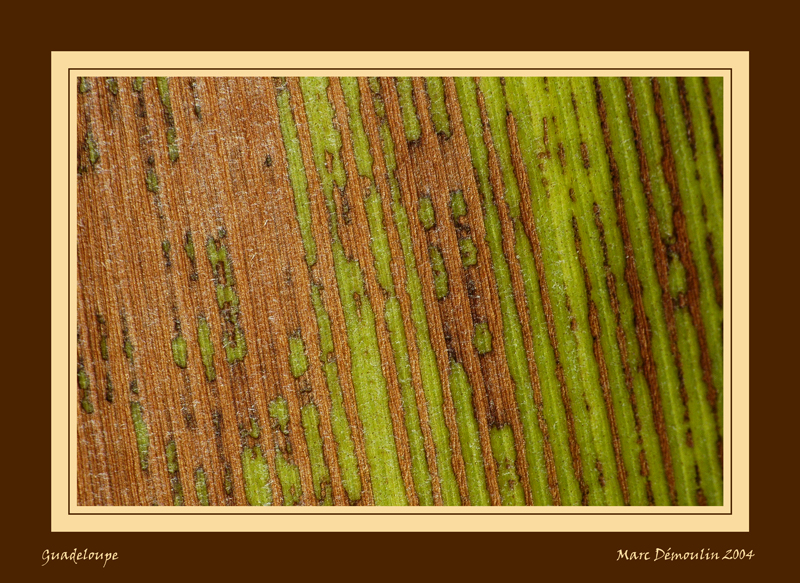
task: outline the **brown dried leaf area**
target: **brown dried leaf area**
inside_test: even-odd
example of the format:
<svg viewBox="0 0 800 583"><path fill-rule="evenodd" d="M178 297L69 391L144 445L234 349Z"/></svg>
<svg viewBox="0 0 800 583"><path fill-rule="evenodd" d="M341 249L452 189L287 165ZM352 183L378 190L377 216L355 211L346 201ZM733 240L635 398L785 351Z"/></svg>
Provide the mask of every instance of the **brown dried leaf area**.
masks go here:
<svg viewBox="0 0 800 583"><path fill-rule="evenodd" d="M82 505L583 505L720 504L722 488L722 116L713 80L549 80L418 78L342 79L174 78L80 78L77 108L78 304L76 397L78 502Z"/></svg>

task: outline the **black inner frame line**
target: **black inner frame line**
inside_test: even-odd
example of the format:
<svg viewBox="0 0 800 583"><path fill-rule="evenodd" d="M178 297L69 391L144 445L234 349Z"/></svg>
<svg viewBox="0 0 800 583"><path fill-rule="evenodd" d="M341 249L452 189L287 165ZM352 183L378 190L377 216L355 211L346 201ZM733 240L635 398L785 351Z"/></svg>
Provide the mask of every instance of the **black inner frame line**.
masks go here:
<svg viewBox="0 0 800 583"><path fill-rule="evenodd" d="M71 463L68 462L67 483L67 515L74 516L260 516L409 516L549 516L553 515L572 516L733 516L734 488L732 477L734 460L733 451L733 289L733 164L729 163L731 202L731 218L728 235L731 249L730 289L726 290L730 295L731 317L728 325L731 353L729 366L730 372L730 418L725 430L730 431L730 477L728 481L730 489L730 512L680 513L646 512L639 513L597 512L568 513L560 512L511 512L507 513L489 512L335 512L283 512L279 513L261 512L171 512L167 513L139 512L73 512L71 508ZM589 68L567 67L505 68L500 67L483 69L446 67L428 68L356 68L273 67L267 68L162 68L158 71L202 71L206 70L253 71L313 70L318 71L443 71L539 71L562 70L597 71L611 70L616 71L666 71L685 70L730 71L729 96L731 119L729 140L731 159L733 150L733 68L711 67L645 67L635 68L625 67ZM69 276L67 282L68 346L67 387L74 379L71 369L72 357L71 282L72 267L71 260L71 234L72 228L70 215L72 195L71 188L72 166L71 161L68 165L67 230L67 263ZM67 69L68 79L68 160L72 160L72 139L71 132L72 110L72 94L70 88L72 71L143 70L153 70L146 68L122 67L89 68L71 67ZM67 460L71 459L72 428L68 422ZM69 416L71 417L72 394L67 390ZM643 52L663 52L659 51L638 51Z"/></svg>

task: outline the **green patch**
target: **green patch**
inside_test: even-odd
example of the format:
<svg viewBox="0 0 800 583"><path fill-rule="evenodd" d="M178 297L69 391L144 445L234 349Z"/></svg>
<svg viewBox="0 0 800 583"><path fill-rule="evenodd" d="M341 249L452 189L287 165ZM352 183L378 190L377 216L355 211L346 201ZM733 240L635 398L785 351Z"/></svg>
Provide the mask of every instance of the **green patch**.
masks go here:
<svg viewBox="0 0 800 583"><path fill-rule="evenodd" d="M173 492L173 506L184 506L184 497L182 485L181 481L176 477L172 477L171 484Z"/></svg>
<svg viewBox="0 0 800 583"><path fill-rule="evenodd" d="M442 255L438 248L434 246L430 246L429 249L431 265L432 266L434 281L434 288L437 299L442 299L447 295L449 290L448 277Z"/></svg>
<svg viewBox="0 0 800 583"><path fill-rule="evenodd" d="M106 385L105 398L109 403L113 403L114 397L114 387L112 377L110 371L106 376Z"/></svg>
<svg viewBox="0 0 800 583"><path fill-rule="evenodd" d="M94 166L99 160L101 156L98 145L94 138L91 130L88 130L86 137L86 145L88 150L90 163Z"/></svg>
<svg viewBox="0 0 800 583"><path fill-rule="evenodd" d="M492 335L487 322L482 322L475 325L473 341L475 347L481 355L489 353L492 349Z"/></svg>
<svg viewBox="0 0 800 583"><path fill-rule="evenodd" d="M426 77L426 84L427 92L430 99L430 111L435 131L449 138L451 134L450 123L445 101L445 96L442 77Z"/></svg>
<svg viewBox="0 0 800 583"><path fill-rule="evenodd" d="M311 293L312 297L312 304L316 314L318 325L320 339L321 355L321 359L323 363L327 362L334 351L334 345L330 318L324 306L321 294L321 287L317 285L312 285Z"/></svg>
<svg viewBox="0 0 800 583"><path fill-rule="evenodd" d="M203 468L198 468L195 473L195 490L199 504L202 506L209 506L209 502L206 473Z"/></svg>
<svg viewBox="0 0 800 583"><path fill-rule="evenodd" d="M94 412L94 407L90 399L90 387L91 385L89 377L83 365L79 364L78 367L78 383L83 395L81 405L84 410L88 415Z"/></svg>
<svg viewBox="0 0 800 583"><path fill-rule="evenodd" d="M238 322L235 324L233 336L231 337L228 332L224 332L224 345L227 359L230 364L237 362L241 362L247 354L247 347L245 337Z"/></svg>
<svg viewBox="0 0 800 583"><path fill-rule="evenodd" d="M298 334L289 337L289 349L290 347L289 359L291 371L294 378L299 378L308 370L308 358L306 354L305 346L302 337Z"/></svg>
<svg viewBox="0 0 800 583"><path fill-rule="evenodd" d="M130 401L130 408L136 439L141 469L147 471L149 463L149 451L150 441L148 428L145 419L141 403L137 401Z"/></svg>
<svg viewBox="0 0 800 583"><path fill-rule="evenodd" d="M289 175L292 187L296 212L296 217L301 233L307 265L311 267L316 263L317 257L316 245L313 230L307 180L295 123L290 103L290 96L287 88L278 89L277 98L281 131L287 158Z"/></svg>
<svg viewBox="0 0 800 583"><path fill-rule="evenodd" d="M343 394L338 375L338 368L335 360L333 339L330 318L325 309L321 295L321 287L312 284L312 303L316 315L319 333L321 350L320 359L331 399L331 423L337 446L338 459L341 472L343 485L350 500L359 500L361 496L361 484L351 429L344 406Z"/></svg>
<svg viewBox="0 0 800 583"><path fill-rule="evenodd" d="M682 293L686 293L688 288L685 268L679 258L674 257L669 261L668 280L669 284L668 287L673 298L678 298Z"/></svg>
<svg viewBox="0 0 800 583"><path fill-rule="evenodd" d="M434 504L431 479L424 446L424 438L421 427L415 392L412 382L411 366L408 351L407 339L405 333L403 313L398 298L394 296L388 299L385 305L385 319L389 333L396 365L397 377L401 392L402 405L407 433L412 467L412 476L420 505L428 506Z"/></svg>
<svg viewBox="0 0 800 583"><path fill-rule="evenodd" d="M184 499L183 490L179 475L179 467L176 442L173 440L166 445L167 468L170 478L170 482L173 494L173 506L184 506Z"/></svg>
<svg viewBox="0 0 800 583"><path fill-rule="evenodd" d="M371 236L370 245L375 262L377 280L387 294L394 295L395 292L391 269L391 250L387 233L385 228L381 197L377 191L371 188L372 193L365 199L365 205Z"/></svg>
<svg viewBox="0 0 800 583"><path fill-rule="evenodd" d="M341 136L334 122L333 109L327 95L328 79L304 77L301 81L311 134L315 164L322 183L328 214L335 272L344 315L348 341L352 358L351 367L356 400L364 429L366 451L372 473L376 505L399 505L407 503L394 438L386 380L383 374L374 313L371 303L365 292L362 272L358 262L348 258L338 234L338 221L333 181L339 188L343 188L347 179L341 160Z"/></svg>
<svg viewBox="0 0 800 583"><path fill-rule="evenodd" d="M473 406L472 389L463 366L459 363L451 362L450 379L450 386L453 397L460 442L465 465L470 504L474 506L490 506L490 499L486 483L479 430Z"/></svg>
<svg viewBox="0 0 800 583"><path fill-rule="evenodd" d="M273 427L279 427L282 433L288 436L289 430L289 414L287 401L283 397L279 397L270 402L269 407L269 413L273 423Z"/></svg>
<svg viewBox="0 0 800 583"><path fill-rule="evenodd" d="M313 404L309 404L303 407L301 417L310 458L315 495L320 504L327 506L332 505L331 480L330 474L325 460L322 440L319 429L320 417L317 407Z"/></svg>
<svg viewBox="0 0 800 583"><path fill-rule="evenodd" d="M368 83L371 90L375 93L379 93L380 91L380 83L377 77L369 77L368 79Z"/></svg>
<svg viewBox="0 0 800 583"><path fill-rule="evenodd" d="M334 121L335 115L327 94L329 82L327 78L304 77L300 80L307 114L313 150L314 162L318 172L325 196L329 219L333 223L332 228L334 236L337 232L336 221L336 210L333 195L334 184L342 190L345 186L347 178L343 162L340 154L342 146L341 135Z"/></svg>
<svg viewBox="0 0 800 583"><path fill-rule="evenodd" d="M224 473L223 487L227 496L231 496L233 493L233 483L232 472L231 467L226 465Z"/></svg>
<svg viewBox="0 0 800 583"><path fill-rule="evenodd" d="M452 193L450 205L453 219L456 221L467 214L467 206L462 190L458 190Z"/></svg>
<svg viewBox="0 0 800 583"><path fill-rule="evenodd" d="M187 366L187 343L184 337L180 334L172 340L171 345L173 360L178 367L185 369Z"/></svg>
<svg viewBox="0 0 800 583"><path fill-rule="evenodd" d="M250 437L254 439L258 439L260 435L260 427L256 418L251 416L250 420L251 428L249 433Z"/></svg>
<svg viewBox="0 0 800 583"><path fill-rule="evenodd" d="M368 138L363 126L360 103L360 92L357 79L353 77L342 77L340 82L349 114L349 124L357 167L359 175L373 179L372 170L373 159L370 151Z"/></svg>
<svg viewBox="0 0 800 583"><path fill-rule="evenodd" d="M157 77L156 79L159 96L168 116L172 117L172 109L169 85L169 79L166 77Z"/></svg>
<svg viewBox="0 0 800 583"><path fill-rule="evenodd" d="M192 234L189 230L185 237L184 250L192 265L194 267L196 259L196 254Z"/></svg>
<svg viewBox="0 0 800 583"><path fill-rule="evenodd" d="M232 364L242 361L247 354L247 346L244 334L239 321L239 298L234 288L235 282L232 263L229 257L227 249L223 243L217 244L213 238L208 237L206 248L208 258L215 276L217 301L222 316L231 326L225 326L223 333L223 344L228 362ZM227 235L222 227L218 234L221 239Z"/></svg>
<svg viewBox="0 0 800 583"><path fill-rule="evenodd" d="M372 97L376 112L381 119L380 131L381 141L391 189L393 219L399 234L407 277L406 286L411 302L411 317L419 350L420 369L431 431L436 453L436 463L438 468L443 504L448 505L460 505L461 501L458 485L452 465L452 451L450 445L450 434L444 419L442 384L435 352L432 345L423 296L423 289L417 268L416 256L414 255L410 219L402 200L400 189L395 173L397 169L394 145L385 115L385 106L379 92L380 87L377 82L370 85L376 94ZM426 495L421 488L417 487L420 503L425 504Z"/></svg>
<svg viewBox="0 0 800 583"><path fill-rule="evenodd" d="M515 386L515 395L523 426L526 448L525 453L528 463L528 479L531 485L534 504L552 504L541 430L538 423L536 403L533 398L533 387L528 366L530 355L526 352L523 339L522 326L517 310L511 276L509 259L505 256L500 215L494 196L502 194L505 199L499 204L506 204L512 219L518 216L519 198L513 168L505 164L505 154L509 149L506 131L496 130L496 122L501 118L505 124L505 104L494 98L502 95L502 85L498 78L487 82L481 80L492 135L501 164L505 187L503 193L494 193L491 185L488 149L484 140L484 130L475 82L472 77L458 77L455 81L475 175L482 200L483 219L486 232L485 236L496 284L502 318L502 329L505 352L510 374Z"/></svg>
<svg viewBox="0 0 800 583"><path fill-rule="evenodd" d="M167 469L168 473L172 474L177 473L179 468L178 464L177 451L177 446L175 441L169 441L166 447L167 465Z"/></svg>
<svg viewBox="0 0 800 583"><path fill-rule="evenodd" d="M198 120L202 120L202 105L198 94L197 89L198 84L196 79L191 79L189 84L192 91L194 101L194 105L193 109L196 116Z"/></svg>
<svg viewBox="0 0 800 583"><path fill-rule="evenodd" d="M414 141L420 138L421 133L421 129L414 102L413 93L413 85L411 77L399 77L397 80L397 88L401 109L406 138L409 141Z"/></svg>
<svg viewBox="0 0 800 583"><path fill-rule="evenodd" d="M217 284L215 288L218 307L220 310L224 310L228 306L233 309L237 309L239 304L239 297L231 286Z"/></svg>
<svg viewBox="0 0 800 583"><path fill-rule="evenodd" d="M148 191L157 194L160 192L159 180L155 171L153 168L148 168L146 175L146 186Z"/></svg>
<svg viewBox="0 0 800 583"><path fill-rule="evenodd" d="M134 347L132 343L129 338L125 338L123 345L123 350L127 360L133 363L134 355Z"/></svg>
<svg viewBox="0 0 800 583"><path fill-rule="evenodd" d="M294 506L299 504L302 499L302 489L299 469L296 464L289 462L280 451L276 451L275 461L276 463L276 470L283 494L284 506Z"/></svg>
<svg viewBox="0 0 800 583"><path fill-rule="evenodd" d="M268 506L272 505L273 499L269 467L266 461L263 457L261 449L258 445L252 448L244 447L241 457L246 498L249 505L254 506Z"/></svg>
<svg viewBox="0 0 800 583"><path fill-rule="evenodd" d="M467 237L460 239L458 243L463 266L466 267L470 267L477 264L477 249L474 243L470 237Z"/></svg>
<svg viewBox="0 0 800 583"><path fill-rule="evenodd" d="M214 362L214 355L215 349L211 337L210 327L206 319L202 316L198 318L198 341L200 349L201 357L205 370L208 381L214 381L216 377Z"/></svg>
<svg viewBox="0 0 800 583"><path fill-rule="evenodd" d="M418 213L419 219L425 229L428 230L434 227L436 223L435 212L431 199L426 196L419 199L419 206Z"/></svg>
<svg viewBox="0 0 800 583"><path fill-rule="evenodd" d="M166 132L168 148L168 155L171 162L177 161L179 157L179 150L177 140L177 132L175 127L169 127Z"/></svg>
<svg viewBox="0 0 800 583"><path fill-rule="evenodd" d="M157 77L156 80L159 94L165 113L167 120L167 129L166 134L169 158L171 162L175 162L179 157L179 151L177 143L177 136L171 100L169 85L169 78L163 77Z"/></svg>
<svg viewBox="0 0 800 583"><path fill-rule="evenodd" d="M109 90L114 96L118 95L119 91L119 87L117 79L112 77L106 79L106 84Z"/></svg>
<svg viewBox="0 0 800 583"><path fill-rule="evenodd" d="M512 428L508 425L497 428L492 428L490 437L492 449L497 465L498 480L500 489L501 501L504 506L520 506L525 505L524 491L516 468L516 453Z"/></svg>

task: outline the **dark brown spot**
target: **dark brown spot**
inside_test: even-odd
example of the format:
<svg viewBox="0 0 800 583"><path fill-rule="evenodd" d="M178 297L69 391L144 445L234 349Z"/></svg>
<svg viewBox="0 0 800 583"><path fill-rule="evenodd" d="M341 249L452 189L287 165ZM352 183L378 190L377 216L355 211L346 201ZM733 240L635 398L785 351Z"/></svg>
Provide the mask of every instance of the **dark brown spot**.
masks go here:
<svg viewBox="0 0 800 583"><path fill-rule="evenodd" d="M717 126L717 118L722 115L722 112L717 112L714 110L712 97L710 91L709 78L704 78L703 80L704 90L707 106L710 117L712 136L713 134L713 141L718 163L718 169L721 182L724 178L723 173L723 156L722 147Z"/></svg>
<svg viewBox="0 0 800 583"><path fill-rule="evenodd" d="M545 116L542 121L543 121L543 138L545 146L548 148L548 152L546 154L548 158L550 157L549 148L549 140L548 125L548 121Z"/></svg>
<svg viewBox="0 0 800 583"><path fill-rule="evenodd" d="M714 246L711 234L709 233L706 239L706 246L712 270L714 288L715 292L715 298L716 302L719 306L723 306L723 295L721 283L721 279L717 263L718 260L715 254Z"/></svg>
<svg viewBox="0 0 800 583"><path fill-rule="evenodd" d="M512 152L512 160L518 183L521 189L521 218L523 227L532 247L535 268L539 279L539 286L549 339L555 355L556 373L565 410L573 471L581 492L581 498L584 505L588 504L588 487L584 477L581 462L581 449L576 436L573 407L566 383L555 326L555 321L547 281L547 276L544 270L541 244L539 240L531 205L530 183L526 168L523 162L517 134L517 125L513 115L508 115L508 129Z"/></svg>
<svg viewBox="0 0 800 583"><path fill-rule="evenodd" d="M700 350L703 379L707 387L707 397L714 416L718 418L717 403L717 391L711 376L711 357L708 349L704 322L702 318L700 302L699 279L691 250L685 216L683 212L678 177L663 105L658 78L653 78L653 86L655 110L658 118L663 147L662 166L671 197L676 238L681 260L686 271L688 307L694 325L696 329Z"/></svg>
<svg viewBox="0 0 800 583"><path fill-rule="evenodd" d="M693 158L696 162L697 157L695 136L691 111L689 106L687 92L684 78L680 77L677 80L679 92L679 98L683 114L686 124L687 137L692 151Z"/></svg>

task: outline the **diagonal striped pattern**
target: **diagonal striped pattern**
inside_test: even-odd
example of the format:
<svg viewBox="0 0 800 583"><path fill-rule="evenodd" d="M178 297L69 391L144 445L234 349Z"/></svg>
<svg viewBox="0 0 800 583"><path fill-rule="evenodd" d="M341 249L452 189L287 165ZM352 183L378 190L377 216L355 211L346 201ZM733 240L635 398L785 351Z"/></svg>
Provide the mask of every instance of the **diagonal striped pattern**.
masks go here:
<svg viewBox="0 0 800 583"><path fill-rule="evenodd" d="M78 499L82 505L461 505L721 505L723 501L723 85L718 78L354 78L81 78L78 89Z"/></svg>

